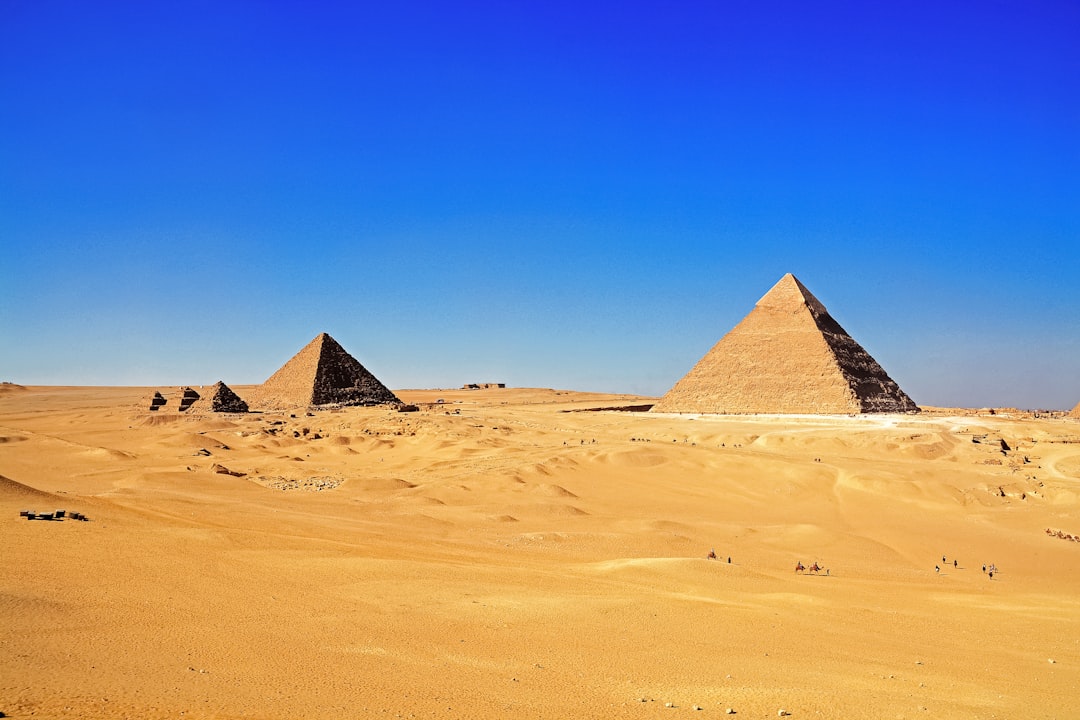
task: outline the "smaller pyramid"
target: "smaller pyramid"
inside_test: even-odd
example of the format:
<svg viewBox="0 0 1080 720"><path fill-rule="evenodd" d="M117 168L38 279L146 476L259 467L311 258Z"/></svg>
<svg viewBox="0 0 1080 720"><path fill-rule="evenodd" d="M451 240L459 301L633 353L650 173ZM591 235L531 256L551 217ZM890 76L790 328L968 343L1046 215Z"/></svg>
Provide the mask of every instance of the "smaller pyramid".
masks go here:
<svg viewBox="0 0 1080 720"><path fill-rule="evenodd" d="M842 414L884 412L918 412L918 408L881 367L832 317L821 302L790 273L783 276L758 302L753 310L729 332L652 408L653 412L739 414L743 413L790 414Z"/></svg>
<svg viewBox="0 0 1080 720"><path fill-rule="evenodd" d="M247 413L249 409L248 404L226 385L222 381L218 381L211 389L209 401L209 409L212 412L231 413Z"/></svg>
<svg viewBox="0 0 1080 720"><path fill-rule="evenodd" d="M1069 414L1070 417L1075 417L1080 418L1080 402Z"/></svg>
<svg viewBox="0 0 1080 720"><path fill-rule="evenodd" d="M303 348L260 386L254 394L253 405L269 407L311 407L375 405L401 402L395 395L327 333L321 333Z"/></svg>
<svg viewBox="0 0 1080 720"><path fill-rule="evenodd" d="M153 411L158 411L159 408L167 404L167 400L159 391L155 391L149 402L148 410Z"/></svg>
<svg viewBox="0 0 1080 720"><path fill-rule="evenodd" d="M200 394L190 387L184 387L179 389L179 404L178 411L183 412L187 411L196 401L200 399Z"/></svg>

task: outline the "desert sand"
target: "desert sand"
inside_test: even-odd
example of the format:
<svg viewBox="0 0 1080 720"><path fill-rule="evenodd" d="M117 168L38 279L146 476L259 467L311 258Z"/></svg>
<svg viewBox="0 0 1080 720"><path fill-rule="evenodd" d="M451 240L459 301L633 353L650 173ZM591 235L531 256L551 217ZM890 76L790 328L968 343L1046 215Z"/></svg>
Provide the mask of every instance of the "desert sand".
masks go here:
<svg viewBox="0 0 1080 720"><path fill-rule="evenodd" d="M585 409L649 404L655 399L524 389L394 391L415 413L380 407L226 415L147 410L154 388L5 387L0 394L0 710L9 717L186 718L524 717L654 718L734 716L812 718L1064 718L1080 716L1080 542L1057 536L1080 536L1080 420L941 410L915 415L819 416L700 416ZM25 520L20 510L84 512L90 522ZM822 571L795 573L799 561ZM246 399L252 387L231 386Z"/></svg>

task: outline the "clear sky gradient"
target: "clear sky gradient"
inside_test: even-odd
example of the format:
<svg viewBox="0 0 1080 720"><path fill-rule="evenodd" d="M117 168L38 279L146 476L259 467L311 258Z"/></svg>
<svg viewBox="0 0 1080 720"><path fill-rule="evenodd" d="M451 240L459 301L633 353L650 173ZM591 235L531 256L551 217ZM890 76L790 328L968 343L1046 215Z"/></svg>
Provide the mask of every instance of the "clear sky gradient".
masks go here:
<svg viewBox="0 0 1080 720"><path fill-rule="evenodd" d="M159 385L261 382L319 332L327 331L391 388L447 387L471 381L661 395L737 322L785 272L793 272L920 405L1070 408L1080 400L1080 5L1074 2L573 2L505 3L69 2L0 0L0 379L27 384Z"/></svg>

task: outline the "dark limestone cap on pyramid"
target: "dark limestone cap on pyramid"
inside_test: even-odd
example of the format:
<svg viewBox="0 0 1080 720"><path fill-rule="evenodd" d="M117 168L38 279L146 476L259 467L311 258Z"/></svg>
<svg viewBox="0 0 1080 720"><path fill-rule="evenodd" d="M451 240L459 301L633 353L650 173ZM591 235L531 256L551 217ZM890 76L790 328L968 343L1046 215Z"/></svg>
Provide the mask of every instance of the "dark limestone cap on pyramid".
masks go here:
<svg viewBox="0 0 1080 720"><path fill-rule="evenodd" d="M653 407L653 412L740 414L745 413L840 414L880 412L918 412L918 407L885 372L881 366L834 320L820 301L790 273L783 276L758 302L753 310L725 336Z"/></svg>
<svg viewBox="0 0 1080 720"><path fill-rule="evenodd" d="M374 405L389 403L400 403L400 400L328 334L322 332L261 385L256 392L255 404L268 407L305 407Z"/></svg>
<svg viewBox="0 0 1080 720"><path fill-rule="evenodd" d="M226 385L222 381L218 381L211 389L209 401L210 412L237 413L245 413L249 411L248 404Z"/></svg>

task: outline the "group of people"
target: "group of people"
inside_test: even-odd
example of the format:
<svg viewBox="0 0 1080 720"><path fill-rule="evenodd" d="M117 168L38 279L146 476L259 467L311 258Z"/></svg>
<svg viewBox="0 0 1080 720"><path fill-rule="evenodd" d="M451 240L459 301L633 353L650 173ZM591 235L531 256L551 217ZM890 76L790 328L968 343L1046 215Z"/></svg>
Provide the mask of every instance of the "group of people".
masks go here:
<svg viewBox="0 0 1080 720"><path fill-rule="evenodd" d="M795 573L804 572L816 573L824 572L827 576L830 575L830 569L822 567L816 560L810 567L805 567L801 561L797 561L795 569ZM710 560L720 560L715 549L711 549L706 558ZM732 559L729 555L726 559L727 564L732 564Z"/></svg>
<svg viewBox="0 0 1080 720"><path fill-rule="evenodd" d="M804 565L801 561L797 561L795 568L795 573L807 572L817 574L824 572L828 577L830 574L830 570L823 567L816 561L808 567ZM988 567L985 563L982 567L982 572L986 574L992 580L997 569L996 564L991 563ZM710 560L716 560L720 559L716 553L715 549L711 549L706 557ZM952 564L954 568L958 568L958 560L954 558ZM941 565L935 565L935 572L940 573L941 569ZM947 564L947 557L942 555L942 564ZM732 560L729 555L726 559L727 563L731 564Z"/></svg>
<svg viewBox="0 0 1080 720"><path fill-rule="evenodd" d="M997 570L996 565L992 563L988 566L986 564L982 565L982 572L988 574L989 579L993 579L994 574ZM935 572L940 574L941 567L940 565L935 565ZM952 563L954 568L958 568L958 561L954 558ZM942 558L942 564L947 564L947 557L943 555Z"/></svg>
<svg viewBox="0 0 1080 720"><path fill-rule="evenodd" d="M797 561L795 568L795 573L803 572L820 573L823 569L827 576L830 575L830 569L821 567L816 560L808 569L801 561Z"/></svg>

